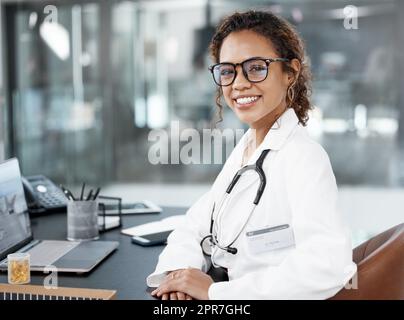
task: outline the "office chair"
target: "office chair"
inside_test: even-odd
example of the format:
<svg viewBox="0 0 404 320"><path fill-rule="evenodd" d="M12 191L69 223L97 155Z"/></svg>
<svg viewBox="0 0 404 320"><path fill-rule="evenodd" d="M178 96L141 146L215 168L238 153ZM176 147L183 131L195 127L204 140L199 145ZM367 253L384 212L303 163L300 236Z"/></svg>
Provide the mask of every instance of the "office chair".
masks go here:
<svg viewBox="0 0 404 320"><path fill-rule="evenodd" d="M390 299L393 300L404 299L404 223L403 223L375 236L357 247L353 251L353 260L357 265L357 289L348 289L344 288L335 295L331 300L357 300L361 299L374 300Z"/></svg>

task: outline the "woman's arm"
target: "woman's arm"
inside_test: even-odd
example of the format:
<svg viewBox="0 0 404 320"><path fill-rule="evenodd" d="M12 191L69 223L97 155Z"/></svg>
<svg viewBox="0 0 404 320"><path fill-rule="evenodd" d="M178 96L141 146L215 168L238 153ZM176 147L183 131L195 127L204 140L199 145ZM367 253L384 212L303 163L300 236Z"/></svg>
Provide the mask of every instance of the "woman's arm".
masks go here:
<svg viewBox="0 0 404 320"><path fill-rule="evenodd" d="M148 287L157 287L163 282L166 277L168 272L173 270L186 269L190 267L206 271L210 268L210 261L204 256L200 246L200 241L209 231L210 211L213 205L210 191L202 196L187 212L185 222L173 231L168 238L167 245L159 257L158 263L154 272L146 278Z"/></svg>

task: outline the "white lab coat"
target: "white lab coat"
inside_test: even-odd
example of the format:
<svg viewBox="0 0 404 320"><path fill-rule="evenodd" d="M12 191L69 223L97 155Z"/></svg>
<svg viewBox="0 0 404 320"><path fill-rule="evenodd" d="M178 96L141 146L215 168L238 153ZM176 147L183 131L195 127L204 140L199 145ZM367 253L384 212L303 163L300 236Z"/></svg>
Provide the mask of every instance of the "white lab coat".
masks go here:
<svg viewBox="0 0 404 320"><path fill-rule="evenodd" d="M271 149L264 162L263 166L267 179L267 184L261 200L242 233L232 247L239 249L236 256L219 249L220 254L215 255L215 262L228 269L229 281L215 283L210 286L208 294L210 299L324 299L334 296L349 280L356 273L356 266L352 261L352 250L349 232L343 225L336 208L337 202L337 186L328 155L320 145L309 138L306 129L298 123L298 119L293 109L287 109L270 130L263 141L250 158L248 164L254 164L264 149ZM232 152L210 190L205 194L187 211L185 223L172 232L168 240L168 244L159 257L155 271L147 277L147 286L154 287L159 285L168 271L190 267L201 269L206 272L211 266L211 260L203 255L200 245L201 238L209 234L211 208L214 202L219 202L235 173L241 166L246 140L251 131L249 129ZM250 170L243 174L228 198L229 200L221 218L219 243L226 246L234 239L244 224L252 208L259 181L258 174ZM287 248L252 254L247 242L246 232L288 223L292 228L296 244Z"/></svg>

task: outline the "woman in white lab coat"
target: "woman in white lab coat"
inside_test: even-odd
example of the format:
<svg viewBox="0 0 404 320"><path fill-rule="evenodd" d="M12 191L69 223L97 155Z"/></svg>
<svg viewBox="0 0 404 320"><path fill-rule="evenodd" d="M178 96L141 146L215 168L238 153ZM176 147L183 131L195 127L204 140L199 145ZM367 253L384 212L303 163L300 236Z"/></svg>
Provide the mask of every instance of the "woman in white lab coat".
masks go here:
<svg viewBox="0 0 404 320"><path fill-rule="evenodd" d="M216 63L211 70L220 95L241 121L248 124L250 128L232 152L210 190L195 203L186 214L186 222L175 230L169 237L167 246L161 254L155 270L147 279L148 286L157 287L151 294L163 299L324 299L336 294L356 272L356 266L352 261L352 251L350 239L336 208L337 196L337 186L327 153L319 144L309 138L305 128L310 107L308 99L310 73L306 64L302 42L293 27L284 20L268 12L249 11L244 13L236 13L224 19L218 28L211 42L211 54ZM257 172L250 170L243 173L230 193L224 197L226 191L236 172L245 165L255 165L264 150L269 150L262 165L266 180L266 185L256 209L254 203L261 180ZM228 281L215 282L207 273L213 262L213 267L219 267L227 271Z"/></svg>

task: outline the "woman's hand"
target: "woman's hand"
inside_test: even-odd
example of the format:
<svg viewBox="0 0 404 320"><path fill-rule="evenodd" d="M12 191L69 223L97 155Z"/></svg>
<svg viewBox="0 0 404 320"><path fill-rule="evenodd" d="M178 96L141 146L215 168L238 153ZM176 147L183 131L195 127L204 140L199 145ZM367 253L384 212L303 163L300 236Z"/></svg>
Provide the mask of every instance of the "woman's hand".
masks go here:
<svg viewBox="0 0 404 320"><path fill-rule="evenodd" d="M208 291L210 286L213 282L212 278L203 272L198 269L192 268L188 268L171 272L155 291L150 294L163 298L168 298L168 295L179 292L187 295L196 299L203 300L209 300Z"/></svg>
<svg viewBox="0 0 404 320"><path fill-rule="evenodd" d="M171 293L166 293L161 296L161 299L164 300L192 300L192 297L182 292L169 292ZM167 274L166 278L170 277L171 274L177 272L181 270L186 270L184 269L179 269L172 271Z"/></svg>
<svg viewBox="0 0 404 320"><path fill-rule="evenodd" d="M172 293L167 293L162 295L161 298L163 300L192 300L192 297L182 292L170 292Z"/></svg>

